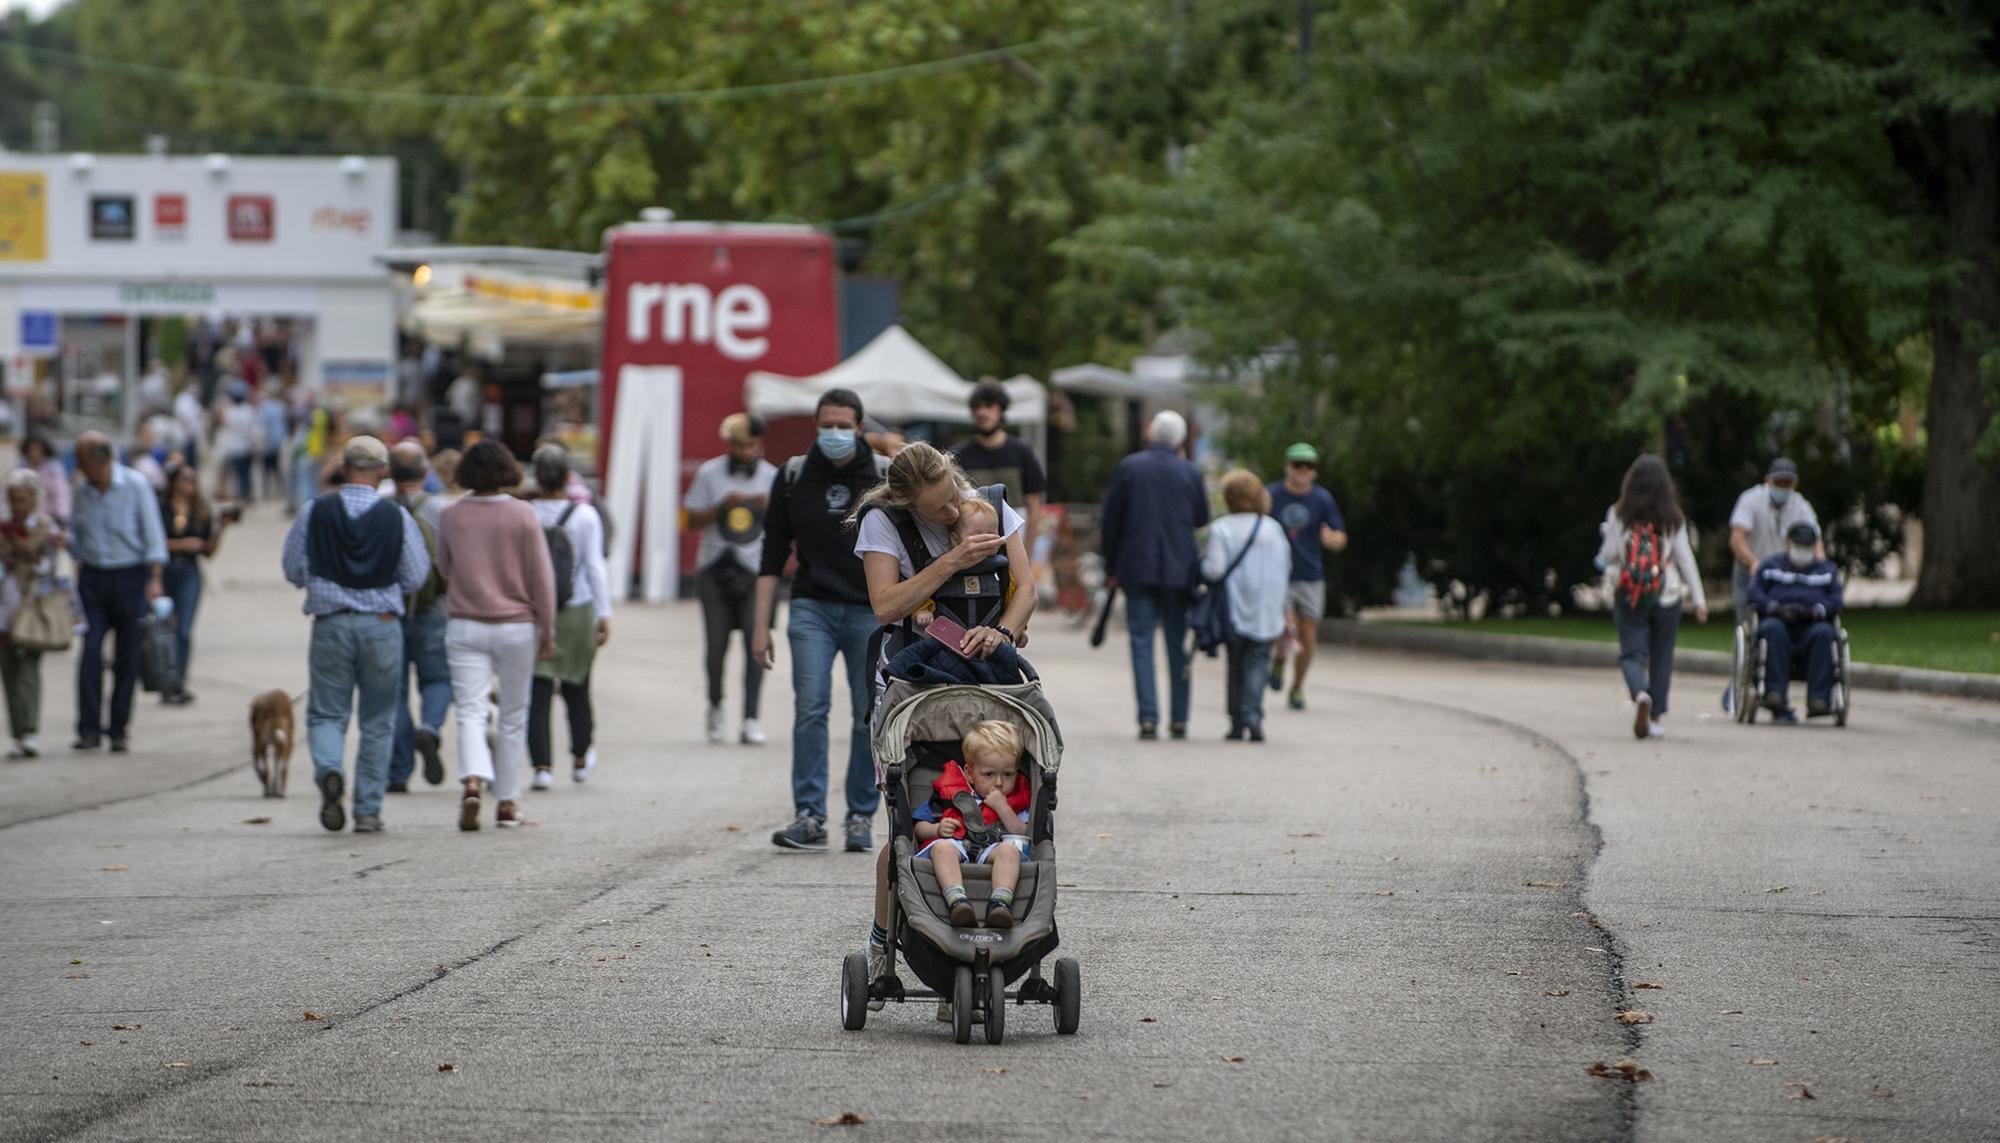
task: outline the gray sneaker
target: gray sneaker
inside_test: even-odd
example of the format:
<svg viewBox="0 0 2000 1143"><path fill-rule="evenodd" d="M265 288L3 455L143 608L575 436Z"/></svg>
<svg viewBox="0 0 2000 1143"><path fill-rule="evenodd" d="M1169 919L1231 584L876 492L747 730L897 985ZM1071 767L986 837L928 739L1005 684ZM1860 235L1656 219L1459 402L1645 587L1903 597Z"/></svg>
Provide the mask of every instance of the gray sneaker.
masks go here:
<svg viewBox="0 0 2000 1143"><path fill-rule="evenodd" d="M872 852L872 818L852 814L847 817L844 827L845 841L844 847L846 852Z"/></svg>
<svg viewBox="0 0 2000 1143"><path fill-rule="evenodd" d="M380 815L370 814L355 814L352 829L354 833L379 833L383 831L384 826Z"/></svg>
<svg viewBox="0 0 2000 1143"><path fill-rule="evenodd" d="M893 973L893 963L886 946L875 945L872 941L867 946L867 965L868 979L871 984ZM882 998L871 998L867 1003L868 1011L881 1011L886 1004Z"/></svg>
<svg viewBox="0 0 2000 1143"><path fill-rule="evenodd" d="M807 811L799 811L793 822L785 828L773 833L771 842L779 848L824 850L827 846L827 837L824 820Z"/></svg>

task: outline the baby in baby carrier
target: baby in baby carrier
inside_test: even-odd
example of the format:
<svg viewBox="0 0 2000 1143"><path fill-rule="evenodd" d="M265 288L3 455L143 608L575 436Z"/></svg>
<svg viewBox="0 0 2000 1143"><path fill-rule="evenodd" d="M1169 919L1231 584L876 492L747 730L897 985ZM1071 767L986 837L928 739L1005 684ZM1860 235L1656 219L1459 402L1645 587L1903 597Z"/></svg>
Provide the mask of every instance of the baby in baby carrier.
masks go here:
<svg viewBox="0 0 2000 1143"><path fill-rule="evenodd" d="M995 555L953 577L929 602L912 617L917 627L926 628L938 614L947 615L966 629L998 623L1012 589L1009 562L1004 545ZM997 536L1000 528L999 511L989 498L977 497L961 501L959 515L950 532L952 544L963 543L968 537Z"/></svg>

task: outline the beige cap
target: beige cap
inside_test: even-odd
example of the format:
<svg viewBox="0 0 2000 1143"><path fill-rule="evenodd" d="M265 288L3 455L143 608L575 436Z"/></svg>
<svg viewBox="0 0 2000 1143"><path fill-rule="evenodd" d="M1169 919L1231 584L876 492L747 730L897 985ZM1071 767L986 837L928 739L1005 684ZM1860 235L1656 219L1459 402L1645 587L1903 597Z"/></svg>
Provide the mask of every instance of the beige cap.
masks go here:
<svg viewBox="0 0 2000 1143"><path fill-rule="evenodd" d="M359 435L348 440L343 453L343 462L346 467L365 469L387 468L388 462L388 450L381 440L371 436Z"/></svg>

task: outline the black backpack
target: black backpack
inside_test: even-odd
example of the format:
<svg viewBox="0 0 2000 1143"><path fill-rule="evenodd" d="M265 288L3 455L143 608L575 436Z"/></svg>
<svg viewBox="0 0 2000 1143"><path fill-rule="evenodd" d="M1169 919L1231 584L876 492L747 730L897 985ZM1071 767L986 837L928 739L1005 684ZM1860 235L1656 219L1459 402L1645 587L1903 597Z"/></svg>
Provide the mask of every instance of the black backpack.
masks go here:
<svg viewBox="0 0 2000 1143"><path fill-rule="evenodd" d="M565 529L567 521L579 505L571 503L554 524L543 529L554 572L557 611L566 606L572 592L576 559L574 546Z"/></svg>

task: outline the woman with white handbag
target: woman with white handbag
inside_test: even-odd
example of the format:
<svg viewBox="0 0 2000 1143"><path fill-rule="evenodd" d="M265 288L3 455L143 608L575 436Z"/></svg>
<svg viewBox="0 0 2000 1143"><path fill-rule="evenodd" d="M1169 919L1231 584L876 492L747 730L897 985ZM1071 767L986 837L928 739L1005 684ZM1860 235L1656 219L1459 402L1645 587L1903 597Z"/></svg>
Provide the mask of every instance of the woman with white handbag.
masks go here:
<svg viewBox="0 0 2000 1143"><path fill-rule="evenodd" d="M44 651L67 649L74 635L75 612L68 589L55 578L56 557L67 539L55 520L41 509L42 481L33 470L17 469L6 480L7 522L0 525L0 567L4 567L4 579L0 579L0 670L0 681L4 684L10 731L16 746L6 754L9 759L27 759L39 756L38 727L40 706L41 658Z"/></svg>

